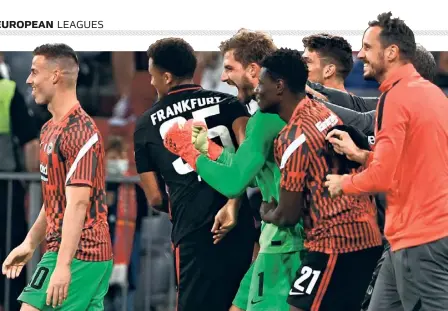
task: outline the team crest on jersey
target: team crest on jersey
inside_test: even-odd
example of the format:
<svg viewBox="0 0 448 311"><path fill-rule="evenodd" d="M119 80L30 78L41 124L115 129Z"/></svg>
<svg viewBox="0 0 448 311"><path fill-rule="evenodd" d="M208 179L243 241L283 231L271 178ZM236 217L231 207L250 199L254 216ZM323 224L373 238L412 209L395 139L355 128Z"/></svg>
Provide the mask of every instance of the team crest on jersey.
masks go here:
<svg viewBox="0 0 448 311"><path fill-rule="evenodd" d="M46 146L46 152L47 154L51 154L54 148L54 144L55 143L51 142Z"/></svg>

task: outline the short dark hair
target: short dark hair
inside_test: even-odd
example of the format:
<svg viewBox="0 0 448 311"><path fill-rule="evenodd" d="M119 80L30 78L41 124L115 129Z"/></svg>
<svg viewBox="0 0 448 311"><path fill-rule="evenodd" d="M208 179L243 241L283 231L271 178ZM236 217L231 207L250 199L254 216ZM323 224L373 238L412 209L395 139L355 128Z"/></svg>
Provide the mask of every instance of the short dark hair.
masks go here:
<svg viewBox="0 0 448 311"><path fill-rule="evenodd" d="M54 44L44 44L35 48L33 52L33 56L43 56L48 59L55 60L59 59L66 58L73 60L78 66L79 64L78 56L75 51L69 46L65 44L61 43Z"/></svg>
<svg viewBox="0 0 448 311"><path fill-rule="evenodd" d="M233 49L235 60L241 63L245 68L251 63L261 64L262 60L277 49L270 35L260 31L250 31L244 28L239 30L236 34L229 39L221 42L219 48L222 54L224 54Z"/></svg>
<svg viewBox="0 0 448 311"><path fill-rule="evenodd" d="M413 31L408 27L404 21L399 18L392 18L392 12L388 12L377 15L377 20L371 21L368 23L369 27L379 27L382 29L380 33L380 40L383 48L387 47L393 44L397 45L400 51L400 55L402 59L408 61L412 61L416 51L416 46L415 37Z"/></svg>
<svg viewBox="0 0 448 311"><path fill-rule="evenodd" d="M261 66L264 67L273 79L281 79L285 81L290 91L296 94L301 94L305 93L305 87L308 76L308 70L307 66L303 60L299 51L287 48L280 48L265 58L262 62Z"/></svg>
<svg viewBox="0 0 448 311"><path fill-rule="evenodd" d="M172 74L177 78L181 78L188 79L192 78L195 72L197 64L197 59L194 50L190 44L181 38L164 38L157 41L148 47L147 54L148 58L151 58L155 66Z"/></svg>
<svg viewBox="0 0 448 311"><path fill-rule="evenodd" d="M437 65L433 54L424 48L421 44L416 44L416 51L412 63L417 71L423 78L433 82L437 74Z"/></svg>
<svg viewBox="0 0 448 311"><path fill-rule="evenodd" d="M342 78L344 80L348 76L352 69L354 64L352 47L348 41L342 37L328 34L326 33L320 33L303 38L302 42L305 48L307 48L311 51L316 51L321 57L325 57L330 59L330 63L334 63L337 69L336 73L338 77Z"/></svg>

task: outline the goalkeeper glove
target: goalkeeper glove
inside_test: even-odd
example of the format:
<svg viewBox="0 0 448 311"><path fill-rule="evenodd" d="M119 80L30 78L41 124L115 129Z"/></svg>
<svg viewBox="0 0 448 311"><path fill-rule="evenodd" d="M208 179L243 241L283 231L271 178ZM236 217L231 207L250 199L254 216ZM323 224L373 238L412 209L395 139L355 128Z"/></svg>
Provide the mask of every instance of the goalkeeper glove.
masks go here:
<svg viewBox="0 0 448 311"><path fill-rule="evenodd" d="M192 141L196 149L200 152L205 155L209 158L214 161L218 159L221 154L222 154L223 148L208 138L208 129L205 122L201 121L193 120L192 127Z"/></svg>

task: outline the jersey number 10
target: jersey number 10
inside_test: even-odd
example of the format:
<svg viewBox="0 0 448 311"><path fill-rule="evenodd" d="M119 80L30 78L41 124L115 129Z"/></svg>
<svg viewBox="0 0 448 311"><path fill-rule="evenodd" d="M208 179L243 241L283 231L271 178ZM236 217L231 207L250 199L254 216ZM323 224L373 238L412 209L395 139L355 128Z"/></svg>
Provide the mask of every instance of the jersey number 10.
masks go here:
<svg viewBox="0 0 448 311"><path fill-rule="evenodd" d="M234 151L235 147L232 141L229 130L225 125L219 125L208 129L208 137L211 139L217 137L219 137L222 143L223 147L228 148ZM201 121L207 123L207 118L216 115L220 113L220 105L215 105L192 112L193 119ZM193 172L192 167L188 163L184 163L184 161L180 157L173 161L172 163L175 170L178 174L183 175ZM179 116L172 119L165 121L160 127L160 134L163 140L167 132L172 125L176 123L184 123L188 120L181 116Z"/></svg>

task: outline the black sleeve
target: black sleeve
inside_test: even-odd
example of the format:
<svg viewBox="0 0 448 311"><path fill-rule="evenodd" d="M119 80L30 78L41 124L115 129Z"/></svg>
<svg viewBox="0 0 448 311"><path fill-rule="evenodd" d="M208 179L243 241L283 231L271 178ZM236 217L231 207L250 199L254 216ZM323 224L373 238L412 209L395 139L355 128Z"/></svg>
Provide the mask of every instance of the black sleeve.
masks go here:
<svg viewBox="0 0 448 311"><path fill-rule="evenodd" d="M10 108L11 120L11 125L12 135L18 138L20 146L22 146L30 141L39 137L39 129L37 125L37 121L35 116L33 112L28 108L23 96L16 87L13 97Z"/></svg>
<svg viewBox="0 0 448 311"><path fill-rule="evenodd" d="M137 172L140 174L147 172L156 171L155 159L153 159L153 151L151 147L155 144L151 140L151 135L153 135L155 129L152 125L143 115L137 122L136 127L134 133L134 155L136 166Z"/></svg>
<svg viewBox="0 0 448 311"><path fill-rule="evenodd" d="M364 113L359 112L349 109L335 105L325 101L321 101L341 119L345 125L350 125L360 130L366 135L373 135L375 111Z"/></svg>
<svg viewBox="0 0 448 311"><path fill-rule="evenodd" d="M344 92L333 88L329 88L317 83L307 82L308 85L314 90L320 93L328 98L328 101L338 106L354 110L360 112L368 112L376 109L378 101L378 97L361 97Z"/></svg>

